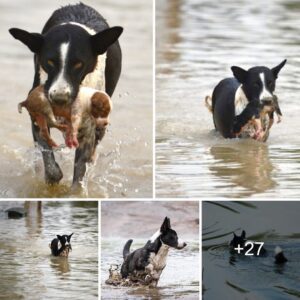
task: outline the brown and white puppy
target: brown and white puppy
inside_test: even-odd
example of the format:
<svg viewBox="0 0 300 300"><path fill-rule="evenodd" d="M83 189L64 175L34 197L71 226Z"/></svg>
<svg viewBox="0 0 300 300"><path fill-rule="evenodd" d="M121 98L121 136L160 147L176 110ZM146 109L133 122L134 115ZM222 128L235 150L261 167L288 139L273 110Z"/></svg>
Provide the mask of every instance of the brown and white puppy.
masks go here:
<svg viewBox="0 0 300 300"><path fill-rule="evenodd" d="M33 122L35 122L39 129L40 136L45 140L50 147L57 147L57 145L51 137L49 132L48 127L54 127L62 131L66 131L68 127L67 125L59 123L56 119L49 101L46 97L44 93L44 87L40 85L31 91L28 96L26 100L18 104L19 113L22 113L22 108L25 107L28 111L30 115Z"/></svg>
<svg viewBox="0 0 300 300"><path fill-rule="evenodd" d="M66 135L65 140L67 147L78 147L79 145L77 138L79 128L84 118L93 117L96 123L96 126L106 126L108 123L108 117L112 107L112 103L109 96L104 92L88 87L81 87L74 102L73 102L71 106L51 105L44 93L44 87L41 85L29 92L28 98L18 105L20 114L23 106L27 109L32 119L40 129L40 136L45 139L49 146L54 147L58 146L50 136L48 127L54 127L65 132ZM64 121L63 125L57 121L56 117L61 117Z"/></svg>

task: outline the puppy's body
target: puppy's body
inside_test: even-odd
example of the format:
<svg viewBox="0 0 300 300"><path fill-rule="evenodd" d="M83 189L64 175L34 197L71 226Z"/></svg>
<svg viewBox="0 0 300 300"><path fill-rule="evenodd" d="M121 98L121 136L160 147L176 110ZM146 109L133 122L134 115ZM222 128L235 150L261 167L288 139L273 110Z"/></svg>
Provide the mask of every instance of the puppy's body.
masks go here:
<svg viewBox="0 0 300 300"><path fill-rule="evenodd" d="M68 257L69 255L69 253L72 249L70 241L73 234L73 233L70 235L61 235L63 236L57 235L57 238L53 239L50 245L51 253L53 256Z"/></svg>
<svg viewBox="0 0 300 300"><path fill-rule="evenodd" d="M123 278L130 278L131 280L135 280L135 278L143 278L143 279L147 285L156 286L163 270L165 268L168 254L170 248L183 249L187 244L179 241L177 234L172 228L171 230L170 219L166 217L161 227L144 246L130 253L130 247L132 243L132 240L127 241L124 247L123 254L124 261L121 268L121 274Z"/></svg>
<svg viewBox="0 0 300 300"><path fill-rule="evenodd" d="M44 92L44 88L41 84L30 92L27 99L19 104L19 113L24 106L28 111L31 117L37 124L40 129L40 134L51 147L57 147L57 145L50 135L48 127L54 127L66 132L66 145L69 147L78 147L79 145L77 138L79 128L82 122L82 120L92 116L94 119L97 126L106 126L108 123L108 116L112 108L112 104L109 96L104 92L88 87L81 87L74 102L73 102L71 106L63 106L51 104L46 97ZM64 124L57 121L55 117L60 117L64 119Z"/></svg>
<svg viewBox="0 0 300 300"><path fill-rule="evenodd" d="M285 59L281 64L272 69L264 67L255 67L246 71L239 67L231 67L235 78L227 78L221 81L215 88L212 95L212 103L211 107L213 115L213 119L216 130L220 132L223 137L228 138L234 138L238 136L246 125L254 120L262 120L263 124L266 118L273 119L274 111L281 114L277 100L274 95L275 84L278 74L286 61ZM266 137L266 132L262 132L262 127L255 130L258 135L255 139L262 140ZM261 121L256 121L253 126L261 127ZM269 129L269 125L272 121L268 122L264 129L265 130ZM265 101L270 103L270 107L266 109Z"/></svg>

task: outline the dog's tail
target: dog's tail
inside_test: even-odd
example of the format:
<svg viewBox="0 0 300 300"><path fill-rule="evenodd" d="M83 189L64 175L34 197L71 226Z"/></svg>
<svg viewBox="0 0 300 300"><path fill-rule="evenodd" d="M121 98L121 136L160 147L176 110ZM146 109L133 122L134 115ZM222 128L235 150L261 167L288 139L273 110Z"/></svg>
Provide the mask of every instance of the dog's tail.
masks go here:
<svg viewBox="0 0 300 300"><path fill-rule="evenodd" d="M205 105L207 108L211 113L213 112L212 105L212 97L208 95L208 96L205 97Z"/></svg>
<svg viewBox="0 0 300 300"><path fill-rule="evenodd" d="M275 249L275 263L278 264L282 264L287 262L288 261L284 254L282 249L278 246Z"/></svg>
<svg viewBox="0 0 300 300"><path fill-rule="evenodd" d="M123 249L123 259L125 260L127 256L128 256L130 252L130 248L133 241L132 239L131 239L127 241Z"/></svg>

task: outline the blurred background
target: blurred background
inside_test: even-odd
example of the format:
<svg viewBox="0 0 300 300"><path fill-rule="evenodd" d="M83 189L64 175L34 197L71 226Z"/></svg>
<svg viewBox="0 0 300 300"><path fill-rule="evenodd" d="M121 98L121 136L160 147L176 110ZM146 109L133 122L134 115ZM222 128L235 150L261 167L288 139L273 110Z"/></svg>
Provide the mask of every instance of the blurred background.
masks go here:
<svg viewBox="0 0 300 300"><path fill-rule="evenodd" d="M83 2L93 7L106 18L110 26L124 26L124 31L119 40L123 54L123 63L122 74L112 99L114 107L111 117L111 124L105 137L97 149L97 159L95 164L89 168L85 183L85 188L82 194L73 194L69 188L72 183L74 150L65 149L57 151L55 155L64 173L64 177L59 186L51 187L44 184L44 171L40 152L33 147L30 119L25 110L21 116L17 110L17 104L25 99L33 81L33 56L26 46L16 40L9 34L8 29L12 27L18 27L33 32L41 32L43 26L54 10L64 5L78 3L78 1L70 1L22 0L17 2L9 1L0 1L0 40L1 44L0 57L1 68L0 73L1 81L0 110L0 133L2 137L2 143L0 149L0 159L2 163L0 174L0 197L79 197L83 196L92 197L152 197L152 141L153 137L152 106L152 23L153 11L151 1L143 1L133 0L129 2L118 0L88 0ZM53 129L55 141L63 143L62 135Z"/></svg>
<svg viewBox="0 0 300 300"><path fill-rule="evenodd" d="M265 2L241 0L212 1L200 0L161 0L156 3L156 158L156 196L161 197L239 197L267 198L282 197L298 197L300 165L300 143L298 131L300 123L299 115L300 47L300 2L291 0L270 0ZM283 114L283 123L273 125L268 143L264 144L249 140L226 140L215 134L212 116L203 104L205 96L210 95L220 80L232 76L230 66L237 65L247 69L254 66L264 65L271 68L279 64L285 58L288 62L279 75L276 91Z"/></svg>
<svg viewBox="0 0 300 300"><path fill-rule="evenodd" d="M69 201L51 202L23 202L10 202L0 201L0 299L26 299L30 300L51 299L98 299L98 202L94 201L74 202ZM56 235L61 235L74 233L71 239L72 250L68 258L51 256L49 245Z"/></svg>
<svg viewBox="0 0 300 300"><path fill-rule="evenodd" d="M103 299L165 299L169 298L176 299L199 299L199 271L200 266L199 249L199 202L191 202L187 201L183 202L171 201L166 202L158 201L153 202L149 201L103 201L101 207L101 294ZM124 287L115 287L105 284L105 280L108 279L110 265L115 264L122 264L123 260L122 255L123 247L128 239L133 239L133 243L131 247L131 251L142 247L161 226L166 215L170 218L171 226L177 233L178 237L187 243L187 246L181 250L170 249L167 260L167 264L160 278L157 288L133 287L128 288Z"/></svg>

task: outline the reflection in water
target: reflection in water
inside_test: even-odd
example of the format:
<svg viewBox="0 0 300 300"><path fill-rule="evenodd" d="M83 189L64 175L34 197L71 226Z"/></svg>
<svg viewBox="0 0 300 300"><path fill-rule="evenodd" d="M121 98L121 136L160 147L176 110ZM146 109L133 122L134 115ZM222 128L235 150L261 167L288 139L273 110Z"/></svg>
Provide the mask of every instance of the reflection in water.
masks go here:
<svg viewBox="0 0 300 300"><path fill-rule="evenodd" d="M50 261L50 265L54 270L60 274L68 273L71 270L68 258L64 257L55 257L51 256Z"/></svg>
<svg viewBox="0 0 300 300"><path fill-rule="evenodd" d="M272 172L274 168L269 158L269 150L267 145L254 143L252 145L249 143L239 145L239 147L221 146L215 146L211 147L210 152L213 157L215 164L209 167L213 175L229 182L235 187L244 189L243 196L249 196L255 193L262 193L276 186L276 182L272 177ZM232 195L237 197L241 194L237 193L236 195L232 194Z"/></svg>
<svg viewBox="0 0 300 300"><path fill-rule="evenodd" d="M258 299L289 299L290 294L299 298L300 294L299 282L300 274L300 235L299 231L300 225L299 217L300 203L287 201L272 202L266 201L244 202L204 202L202 210L203 217L202 248L204 299L210 300L219 299ZM239 235L244 229L249 240L264 242L264 248L268 251L264 257L247 257L230 253L228 244L233 238L232 231ZM283 265L274 264L274 249L280 245L289 261Z"/></svg>
<svg viewBox="0 0 300 300"><path fill-rule="evenodd" d="M298 186L300 171L300 147L298 130L300 121L298 117L299 103L295 96L299 91L299 86L295 83L300 81L300 64L297 58L299 53L299 16L298 5L284 1L270 1L266 10L259 1L227 1L223 3L201 0L186 0L176 1L162 0L157 2L156 96L156 188L158 197L249 197L299 197ZM285 58L289 61L278 78L276 91L279 97L283 115L282 123L273 125L268 142L264 145L249 141L225 140L212 132L213 126L212 117L204 105L204 97L211 93L215 85L223 78L231 76L230 66L237 65L246 68L257 65L274 66Z"/></svg>

